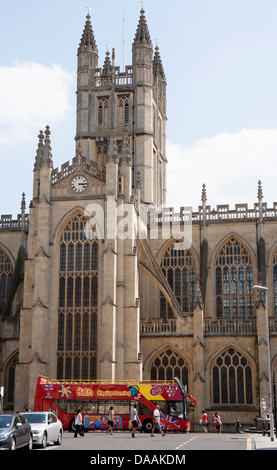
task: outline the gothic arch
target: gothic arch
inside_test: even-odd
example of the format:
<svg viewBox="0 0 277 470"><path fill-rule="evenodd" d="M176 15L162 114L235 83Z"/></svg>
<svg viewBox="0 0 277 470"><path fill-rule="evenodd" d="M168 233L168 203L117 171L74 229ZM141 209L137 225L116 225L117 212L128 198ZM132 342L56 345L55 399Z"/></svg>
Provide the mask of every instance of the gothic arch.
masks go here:
<svg viewBox="0 0 277 470"><path fill-rule="evenodd" d="M87 218L83 210L74 209L67 217L60 226L56 239L57 281L58 285L57 334L57 379L95 380L97 376L97 348L99 280L99 240L85 237L84 230Z"/></svg>
<svg viewBox="0 0 277 470"><path fill-rule="evenodd" d="M156 258L158 263L160 264L164 255L169 247L175 243L175 242L178 243L180 239L173 237L171 237L171 238L165 241L160 247L157 253ZM192 244L185 239L180 241L182 242L183 241L187 250L190 249L193 253L194 258L197 266L197 271L199 271L200 262L199 257L195 249Z"/></svg>
<svg viewBox="0 0 277 470"><path fill-rule="evenodd" d="M3 367L4 373L4 406L8 407L9 409L13 408L14 402L15 379L15 373L16 363L18 362L19 354L19 350L16 350L7 358L5 362Z"/></svg>
<svg viewBox="0 0 277 470"><path fill-rule="evenodd" d="M245 405L253 405L255 402L255 387L257 372L256 364L254 359L245 348L232 342L229 342L221 347L210 356L206 364L206 369L210 383L210 402L217 406L230 405L234 406Z"/></svg>
<svg viewBox="0 0 277 470"><path fill-rule="evenodd" d="M13 269L14 269L15 263L15 259L12 253L6 245L2 242L0 244L0 251L1 249L5 251L7 255L10 259L11 260Z"/></svg>
<svg viewBox="0 0 277 470"><path fill-rule="evenodd" d="M196 283L196 279L199 274L199 267L195 253L191 246L185 247L180 246L174 247L175 243L173 240L171 244L167 244L160 261L160 266L163 274L170 286L180 306L181 311L184 313L192 313L194 308L194 303ZM172 317L173 312L161 293L160 298L160 316L165 320Z"/></svg>
<svg viewBox="0 0 277 470"><path fill-rule="evenodd" d="M181 350L169 342L160 346L150 353L144 362L144 371L146 378L153 380L173 380L176 375L182 381L183 385L192 386L192 377L193 365L190 358Z"/></svg>
<svg viewBox="0 0 277 470"><path fill-rule="evenodd" d="M81 212L84 216L88 218L88 219L93 216L86 212L86 208L85 208L81 206L78 206L71 209L65 214L63 216L57 224L54 230L53 234L51 238L51 243L54 244L64 229L64 228L68 222L69 221L76 215ZM102 234L102 238L104 238L104 234L102 232L103 226L102 228L96 219L95 223L96 223L99 230L99 233ZM102 209L104 212L104 207L100 203L99 205ZM94 203L90 204L93 205Z"/></svg>
<svg viewBox="0 0 277 470"><path fill-rule="evenodd" d="M275 254L277 251L277 241L275 240L269 250L268 253L266 261L266 265L269 266L273 265L272 264L273 258Z"/></svg>
<svg viewBox="0 0 277 470"><path fill-rule="evenodd" d="M210 267L214 267L215 263L216 256L219 251L221 248L229 239L234 238L236 239L244 245L251 254L251 257L253 266L256 266L257 262L257 258L256 254L251 246L245 238L235 232L231 232L223 238L217 243L212 252L210 255L208 265Z"/></svg>
<svg viewBox="0 0 277 470"><path fill-rule="evenodd" d="M242 318L248 321L254 314L254 306L252 286L255 275L256 264L252 261L257 258L253 255L251 248L237 235L231 234L218 244L213 253L212 268L213 266L212 274L214 282L215 302L215 308L216 318L226 318L229 322L236 318Z"/></svg>
<svg viewBox="0 0 277 470"><path fill-rule="evenodd" d="M272 298L270 295L269 299L269 303L270 307L268 308L272 309L275 319L276 321L277 315L277 262L277 243L275 243L270 251L270 255L269 253L268 258L267 266L269 267L268 278L267 284L273 288L271 290L272 294Z"/></svg>
<svg viewBox="0 0 277 470"><path fill-rule="evenodd" d="M8 301L10 290L11 292L12 280L15 266L14 259L12 255L8 249L2 244L0 244L0 311L2 310L2 306L5 309Z"/></svg>

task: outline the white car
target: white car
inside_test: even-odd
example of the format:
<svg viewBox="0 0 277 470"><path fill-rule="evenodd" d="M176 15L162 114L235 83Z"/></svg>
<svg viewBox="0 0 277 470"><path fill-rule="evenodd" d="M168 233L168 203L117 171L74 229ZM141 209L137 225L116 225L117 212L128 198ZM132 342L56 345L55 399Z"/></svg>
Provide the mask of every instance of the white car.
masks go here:
<svg viewBox="0 0 277 470"><path fill-rule="evenodd" d="M60 445L62 441L63 427L61 421L56 417L54 413L50 412L25 412L27 413L22 413L26 418L31 426L33 438L33 444L37 444L44 448L45 448L47 444L53 442L58 445Z"/></svg>

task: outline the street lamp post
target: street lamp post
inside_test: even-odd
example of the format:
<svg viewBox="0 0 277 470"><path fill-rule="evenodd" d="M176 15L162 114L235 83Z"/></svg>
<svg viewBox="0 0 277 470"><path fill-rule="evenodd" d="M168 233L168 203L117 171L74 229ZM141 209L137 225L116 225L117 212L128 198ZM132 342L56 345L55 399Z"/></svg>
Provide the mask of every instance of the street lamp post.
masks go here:
<svg viewBox="0 0 277 470"><path fill-rule="evenodd" d="M267 346L268 364L269 386L269 405L270 427L270 433L271 441L275 440L274 439L274 425L273 421L272 402L272 383L271 370L270 353L269 332L268 311L268 301L267 294L268 288L264 286L257 285L253 285L253 289L261 290L265 292L266 314L266 324Z"/></svg>

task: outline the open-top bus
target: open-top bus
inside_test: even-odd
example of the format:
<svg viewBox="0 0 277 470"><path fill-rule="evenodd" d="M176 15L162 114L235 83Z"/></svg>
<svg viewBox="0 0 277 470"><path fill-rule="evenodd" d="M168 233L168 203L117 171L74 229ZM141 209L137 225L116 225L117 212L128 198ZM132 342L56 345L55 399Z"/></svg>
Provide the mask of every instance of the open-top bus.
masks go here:
<svg viewBox="0 0 277 470"><path fill-rule="evenodd" d="M171 382L149 382L145 381L124 383L87 382L62 382L39 376L37 383L34 410L39 411L53 411L61 421L65 430L73 431L76 409L81 408L83 416L84 430L90 430L107 429L107 423L110 406L114 406L114 428L120 430L129 430L131 408L136 404L143 431L150 432L152 428L152 422L153 412L157 404L161 407L161 425L163 430L188 432L190 428L189 414L190 408L196 406L196 399L187 393L178 378Z"/></svg>

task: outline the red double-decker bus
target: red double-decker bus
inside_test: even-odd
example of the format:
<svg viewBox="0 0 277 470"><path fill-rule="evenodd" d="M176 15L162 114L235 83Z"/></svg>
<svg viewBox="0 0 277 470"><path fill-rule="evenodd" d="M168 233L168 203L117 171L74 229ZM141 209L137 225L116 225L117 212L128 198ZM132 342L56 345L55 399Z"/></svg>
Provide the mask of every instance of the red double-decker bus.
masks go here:
<svg viewBox="0 0 277 470"><path fill-rule="evenodd" d="M161 425L164 431L190 431L189 408L196 406L196 399L187 393L177 377L172 383L166 382L132 382L127 383L117 382L113 383L95 382L62 382L39 376L37 383L34 411L53 411L61 421L65 430L73 431L76 411L79 407L82 411L85 431L107 429L107 423L110 406L114 406L114 428L120 430L128 430L129 426L131 409L135 402L143 431L148 432L152 431L152 422L153 412L157 404L161 407Z"/></svg>

